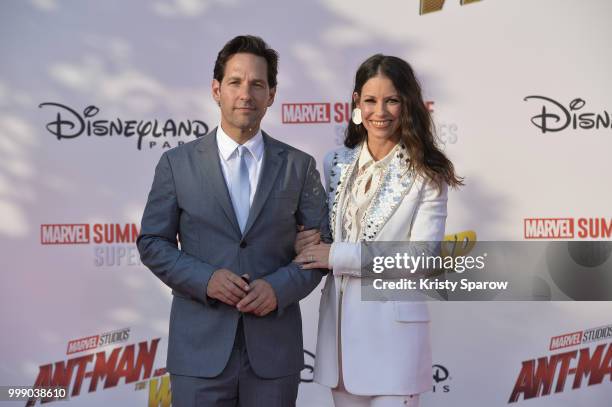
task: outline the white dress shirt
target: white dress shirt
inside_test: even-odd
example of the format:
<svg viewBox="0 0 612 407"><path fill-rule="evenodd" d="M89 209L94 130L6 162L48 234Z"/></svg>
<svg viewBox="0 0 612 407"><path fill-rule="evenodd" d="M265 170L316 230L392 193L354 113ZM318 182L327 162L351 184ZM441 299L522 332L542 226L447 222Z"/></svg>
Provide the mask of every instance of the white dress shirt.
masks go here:
<svg viewBox="0 0 612 407"><path fill-rule="evenodd" d="M252 205L254 197L257 187L263 161L264 147L262 132L259 129L256 134L243 145L251 154L245 154L245 159L249 173L250 191L250 204ZM231 181L229 177L229 167L231 160L238 159L238 146L240 145L224 132L220 124L216 132L216 136L219 152L219 156L223 174L228 190L231 190Z"/></svg>

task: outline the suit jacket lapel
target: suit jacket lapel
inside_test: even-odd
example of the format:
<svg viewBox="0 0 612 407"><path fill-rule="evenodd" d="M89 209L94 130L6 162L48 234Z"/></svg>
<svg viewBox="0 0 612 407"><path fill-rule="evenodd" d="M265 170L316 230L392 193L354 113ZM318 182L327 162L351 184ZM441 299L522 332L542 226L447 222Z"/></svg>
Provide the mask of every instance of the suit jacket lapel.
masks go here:
<svg viewBox="0 0 612 407"><path fill-rule="evenodd" d="M231 202L231 198L222 172L216 138L216 128L201 140L197 148L199 155L197 162L200 168L205 185L205 191L214 195L221 206L228 219L236 231L240 234L240 228Z"/></svg>
<svg viewBox="0 0 612 407"><path fill-rule="evenodd" d="M349 180L354 170L361 151L361 146L351 149L344 149L335 153L332 162L330 177L329 193L328 198L328 204L330 209L329 218L330 227L334 241L340 241L342 234L342 229L341 229L343 213L343 205L346 194L347 186Z"/></svg>
<svg viewBox="0 0 612 407"><path fill-rule="evenodd" d="M259 179L257 188L244 231L244 237L246 235L260 214L263 207L271 192L282 165L284 159L282 155L284 148L272 138L262 131L264 146L264 154L261 172Z"/></svg>
<svg viewBox="0 0 612 407"><path fill-rule="evenodd" d="M391 217L413 184L415 176L406 162L407 152L405 146L401 145L384 171L383 178L373 198L364 215L362 228L359 240L368 241L375 240L378 233ZM342 222L344 205L350 193L348 185L354 171L362 149L366 144L362 144L352 149L344 149L335 153L332 162L329 193L330 217L330 225L335 240L341 240L342 234Z"/></svg>

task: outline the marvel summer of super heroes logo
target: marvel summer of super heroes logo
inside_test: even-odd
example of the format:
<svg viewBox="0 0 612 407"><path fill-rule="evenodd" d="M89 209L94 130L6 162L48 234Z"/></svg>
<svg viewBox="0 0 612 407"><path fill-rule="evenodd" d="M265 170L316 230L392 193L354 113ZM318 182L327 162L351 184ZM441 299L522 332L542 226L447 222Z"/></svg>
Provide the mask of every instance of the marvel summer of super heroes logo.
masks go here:
<svg viewBox="0 0 612 407"><path fill-rule="evenodd" d="M337 124L347 124L351 118L351 108L350 103L336 102L337 103L321 102L312 102L308 103L282 103L282 124L304 124L331 123L332 121ZM434 101L427 101L426 105L430 112L433 112Z"/></svg>
<svg viewBox="0 0 612 407"><path fill-rule="evenodd" d="M91 224L85 223L75 223L73 224L41 224L40 231L40 244L45 245L88 245L93 244L93 265L99 267L136 266L141 265L139 254L135 245L139 232L138 226L134 223L95 223Z"/></svg>
<svg viewBox="0 0 612 407"><path fill-rule="evenodd" d="M582 217L578 218L524 218L524 238L527 239L609 239L612 237L612 218L598 217Z"/></svg>
<svg viewBox="0 0 612 407"><path fill-rule="evenodd" d="M523 361L522 366L509 399L507 403L516 403L521 397L525 400L551 395L554 389L555 394L565 392L570 386L572 390L600 384L605 380L612 381L612 324L559 335L551 338L548 350L555 350L597 342L604 341L608 342L591 347L588 346L581 348Z"/></svg>
<svg viewBox="0 0 612 407"><path fill-rule="evenodd" d="M346 127L351 118L352 113L350 103L340 102L331 103L329 102L295 102L293 103L283 103L281 106L282 123L291 125L298 124L334 124L335 143L339 145L343 144ZM435 120L435 128L438 141L445 145L448 144L455 144L459 137L459 127L457 123L438 120ZM425 104L430 113L434 113L434 101L426 101Z"/></svg>

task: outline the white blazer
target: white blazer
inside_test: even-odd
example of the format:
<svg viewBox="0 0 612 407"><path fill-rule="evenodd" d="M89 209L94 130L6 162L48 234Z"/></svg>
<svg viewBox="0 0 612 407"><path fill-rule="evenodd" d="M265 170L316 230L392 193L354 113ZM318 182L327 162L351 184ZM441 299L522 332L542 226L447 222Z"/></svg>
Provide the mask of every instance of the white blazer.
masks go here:
<svg viewBox="0 0 612 407"><path fill-rule="evenodd" d="M426 302L361 301L360 272L361 247L359 243L341 242L341 224L342 214L338 213L347 194L345 188L364 144L351 149L344 147L329 153L323 161L330 212L330 226L334 240L330 258L335 274L328 274L321 296L314 378L319 383L335 389L338 384L338 348L337 337L341 274L349 273L342 298L341 346L343 383L348 392L357 395L406 395L420 393L432 389L432 363L430 339L429 314ZM407 152L403 146L390 163L382 185L367 212L364 224L371 225L364 229L360 240L377 241L441 241L444 235L447 210L447 185L439 192L435 185L412 173L405 162Z"/></svg>

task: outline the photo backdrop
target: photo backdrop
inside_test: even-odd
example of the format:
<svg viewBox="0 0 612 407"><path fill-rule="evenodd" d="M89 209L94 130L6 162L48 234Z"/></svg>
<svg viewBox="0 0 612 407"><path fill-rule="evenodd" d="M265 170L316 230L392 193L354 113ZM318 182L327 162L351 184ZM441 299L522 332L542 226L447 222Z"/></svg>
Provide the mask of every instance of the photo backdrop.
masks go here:
<svg viewBox="0 0 612 407"><path fill-rule="evenodd" d="M233 36L246 33L261 36L280 53L278 93L261 126L270 135L314 155L320 167L324 154L342 143L355 71L361 62L374 53L396 55L409 61L420 79L442 147L467 185L448 194L447 240L507 241L549 238L600 242L605 250L597 269L611 271L612 197L610 186L612 139L610 23L612 3L605 0L492 0L472 1L382 0L374 1L137 0L133 1L7 0L0 5L0 231L1 260L0 299L2 318L0 385L67 384L72 406L169 406L170 396L165 364L171 294L141 263L134 243L156 163L163 152L206 133L219 123L219 111L210 94L213 66L218 50ZM434 358L433 391L422 396L422 406L608 406L612 397L612 302L563 302L431 303ZM329 390L312 382L320 289L302 301L306 364L298 397L298 406L333 406ZM571 294L572 287L558 287L547 277L546 288ZM574 272L587 274L595 267L576 262ZM583 332L597 327L592 336L588 342ZM540 265L545 273L550 267L544 258Z"/></svg>

